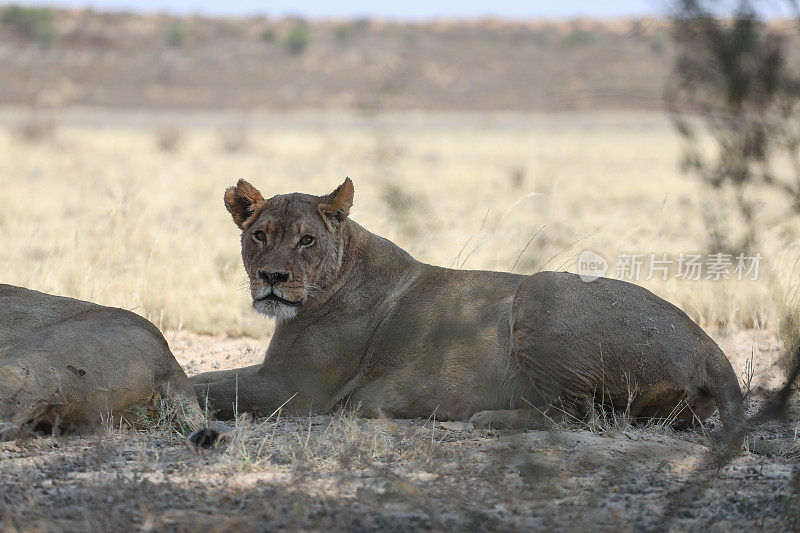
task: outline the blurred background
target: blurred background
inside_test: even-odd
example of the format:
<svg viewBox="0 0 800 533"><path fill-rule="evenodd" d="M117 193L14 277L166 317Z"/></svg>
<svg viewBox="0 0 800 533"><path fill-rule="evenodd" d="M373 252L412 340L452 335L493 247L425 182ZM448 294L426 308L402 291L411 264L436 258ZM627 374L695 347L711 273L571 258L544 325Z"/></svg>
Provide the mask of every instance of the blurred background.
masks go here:
<svg viewBox="0 0 800 533"><path fill-rule="evenodd" d="M512 270L523 273L552 269L576 271L578 254L589 249L605 257L615 278L614 260L620 253L761 255L758 279L687 280L642 276L638 281L681 307L708 328L760 328L797 342L800 176L797 110L800 30L793 1L735 2L696 1L526 2L486 1L375 3L275 2L268 9L252 1L220 3L178 0L0 4L0 281L132 309L166 329L215 334L266 336L272 325L252 312L239 253L238 232L222 204L222 192L241 177L253 182L266 197L291 191L326 194L350 175L357 193L351 217L372 231L393 240L423 261L448 267Z"/></svg>

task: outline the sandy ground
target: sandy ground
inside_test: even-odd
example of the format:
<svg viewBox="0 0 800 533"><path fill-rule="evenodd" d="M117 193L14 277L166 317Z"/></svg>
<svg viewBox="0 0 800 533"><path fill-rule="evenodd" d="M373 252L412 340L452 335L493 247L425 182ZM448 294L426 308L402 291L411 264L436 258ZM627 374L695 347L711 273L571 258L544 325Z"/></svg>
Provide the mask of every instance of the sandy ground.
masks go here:
<svg viewBox="0 0 800 533"><path fill-rule="evenodd" d="M5 531L166 530L261 531L279 528L313 530L503 529L632 530L719 530L744 529L797 530L800 526L800 473L795 469L800 457L800 403L795 396L788 421L766 423L751 430L759 453L744 452L722 468L712 465L702 430L679 432L661 427L607 426L593 430L507 432L474 430L469 424L419 420L365 420L343 411L332 415L271 420L240 418L232 441L221 447L198 453L188 447L181 436L167 429L102 428L93 434L35 438L0 444L0 514ZM262 358L268 339L212 337L183 332L166 332L174 353L189 374L256 363ZM777 338L761 331L717 331L713 333L741 375L752 355L755 392L749 401L748 416L755 414L765 395L759 388L774 389L780 382L780 372L773 364L779 354ZM720 422L713 416L706 429L713 430Z"/></svg>

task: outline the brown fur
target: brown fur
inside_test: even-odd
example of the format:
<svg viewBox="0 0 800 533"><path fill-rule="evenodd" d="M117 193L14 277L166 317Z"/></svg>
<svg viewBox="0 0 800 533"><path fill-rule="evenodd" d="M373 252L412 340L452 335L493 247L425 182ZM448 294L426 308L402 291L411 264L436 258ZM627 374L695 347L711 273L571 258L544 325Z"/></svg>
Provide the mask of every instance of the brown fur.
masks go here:
<svg viewBox="0 0 800 533"><path fill-rule="evenodd" d="M239 180L236 187L230 187L225 191L224 200L226 206L229 212L233 213L235 223L242 229L249 219L263 206L264 200L260 192L247 182L243 180Z"/></svg>
<svg viewBox="0 0 800 533"><path fill-rule="evenodd" d="M665 416L677 408L681 422L703 420L718 406L732 451L742 440L744 425L741 393L731 365L713 341L680 310L640 287L607 278L584 284L574 274L547 272L527 276L498 272L451 270L420 263L392 243L372 234L348 218L354 190L349 179L328 196L302 194L279 195L266 201L244 180L225 193L225 205L241 230L243 264L250 278L255 309L279 319L263 364L243 369L203 374L192 379L199 394L206 395L222 417L232 417L234 404L242 410L268 414L292 398L285 409L296 413L325 412L346 401L359 406L366 415L471 420L478 427L546 427L548 422L539 411L557 402L579 417L593 401L620 407L631 393L635 411L642 416ZM315 244L301 247L303 235L313 235Z"/></svg>
<svg viewBox="0 0 800 533"><path fill-rule="evenodd" d="M321 199L318 208L324 220L328 221L331 217L340 223L348 216L353 203L354 191L354 187L350 178L346 178L345 182L329 195ZM333 229L330 225L328 229Z"/></svg>
<svg viewBox="0 0 800 533"><path fill-rule="evenodd" d="M15 439L25 426L41 423L64 428L113 418L134 405L150 405L159 397L180 403L189 426L197 428L203 426L203 416L190 382L172 355L166 342L157 328L142 317L128 311L0 284L0 440Z"/></svg>

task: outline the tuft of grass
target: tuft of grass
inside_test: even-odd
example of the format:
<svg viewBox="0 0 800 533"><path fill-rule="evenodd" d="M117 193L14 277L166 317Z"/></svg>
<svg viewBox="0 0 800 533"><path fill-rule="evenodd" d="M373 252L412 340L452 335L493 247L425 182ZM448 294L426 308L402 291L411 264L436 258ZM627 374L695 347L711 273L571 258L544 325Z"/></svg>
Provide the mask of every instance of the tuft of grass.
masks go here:
<svg viewBox="0 0 800 533"><path fill-rule="evenodd" d="M245 128L227 128L220 130L219 135L220 146L223 151L230 153L239 153L247 150L250 146L250 140L248 132Z"/></svg>
<svg viewBox="0 0 800 533"><path fill-rule="evenodd" d="M797 279L797 272L800 265L800 256L793 263L788 280L789 284L783 299L783 304L778 329L778 333L783 345L783 354L778 363L786 373L788 377L800 362L798 358L800 354L800 283Z"/></svg>
<svg viewBox="0 0 800 533"><path fill-rule="evenodd" d="M508 175L509 181L510 186L514 189L519 189L525 184L527 176L527 168L523 165L519 165L511 168Z"/></svg>
<svg viewBox="0 0 800 533"><path fill-rule="evenodd" d="M234 430L225 439L226 446L220 459L235 471L265 471L277 466L289 466L299 475L321 469L334 469L345 475L355 469L386 469L400 462L406 462L426 470L435 470L443 459L454 459L457 452L444 446L442 440L446 432L435 428L433 416L421 425L416 425L411 429L401 427L394 421L383 419L378 421L359 418L357 409L343 408L330 416L282 417L280 410L256 423L249 414L236 415Z"/></svg>
<svg viewBox="0 0 800 533"><path fill-rule="evenodd" d="M424 199L395 183L386 183L383 188L381 198L387 208L388 215L402 234L409 238L416 238L425 229L425 221L424 214L428 209Z"/></svg>
<svg viewBox="0 0 800 533"><path fill-rule="evenodd" d="M14 124L11 128L11 132L13 136L27 143L36 144L51 140L55 137L56 131L56 124L53 119L47 118L35 117L31 116Z"/></svg>
<svg viewBox="0 0 800 533"><path fill-rule="evenodd" d="M155 135L155 143L159 150L172 153L178 151L183 141L183 135L180 130L174 127L161 127L156 130Z"/></svg>
<svg viewBox="0 0 800 533"><path fill-rule="evenodd" d="M779 360L780 367L788 374L800 363L797 359L800 354L800 304L794 303L788 305L782 316L779 327L779 335L783 343L784 349L784 354Z"/></svg>
<svg viewBox="0 0 800 533"><path fill-rule="evenodd" d="M603 435L614 435L630 429L659 433L671 431L679 416L690 407L685 401L679 402L672 411L665 417L659 417L635 418L631 412L631 407L637 394L637 389L628 380L628 395L625 407L611 406L610 401L610 395L601 391L595 391L594 399L585 406L586 415L580 418L574 414L574 409L558 403L552 404L542 411L531 404L530 407L540 412L552 425L553 429L560 431L568 431L581 430ZM701 423L700 429L705 431Z"/></svg>
<svg viewBox="0 0 800 533"><path fill-rule="evenodd" d="M186 437L198 429L197 422L189 419L187 406L182 401L166 398L154 393L150 403L132 406L123 413L122 419L129 424L132 428L150 431L165 431L170 433L174 432L181 436Z"/></svg>

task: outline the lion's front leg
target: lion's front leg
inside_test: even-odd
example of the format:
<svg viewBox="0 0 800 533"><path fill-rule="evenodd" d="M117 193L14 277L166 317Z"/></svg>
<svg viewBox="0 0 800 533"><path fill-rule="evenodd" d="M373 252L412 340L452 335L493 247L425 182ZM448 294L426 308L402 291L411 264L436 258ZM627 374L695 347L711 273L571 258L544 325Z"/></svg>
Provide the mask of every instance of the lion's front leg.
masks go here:
<svg viewBox="0 0 800 533"><path fill-rule="evenodd" d="M249 412L265 416L270 415L288 401L294 402L298 397L293 398L294 392L289 390L274 377L261 371L262 364L237 369L204 373L190 378L199 399L200 406L221 419L233 419L236 413Z"/></svg>

